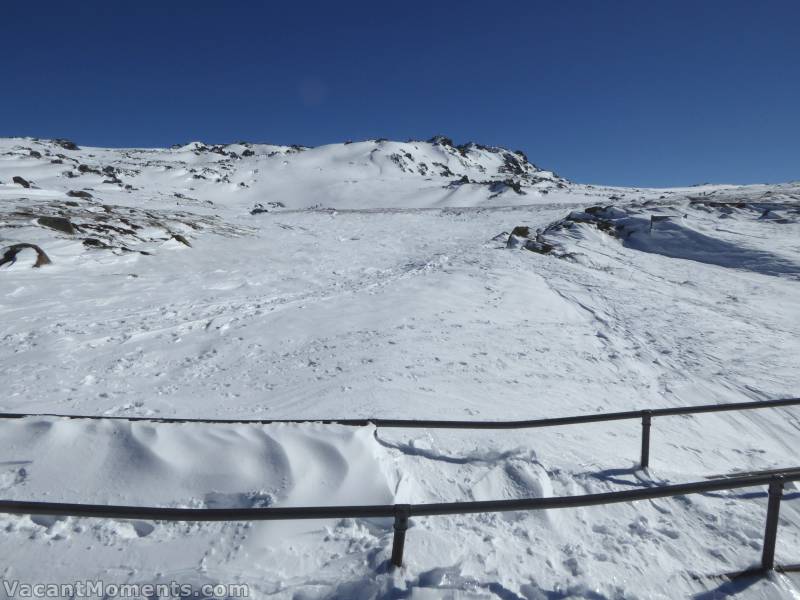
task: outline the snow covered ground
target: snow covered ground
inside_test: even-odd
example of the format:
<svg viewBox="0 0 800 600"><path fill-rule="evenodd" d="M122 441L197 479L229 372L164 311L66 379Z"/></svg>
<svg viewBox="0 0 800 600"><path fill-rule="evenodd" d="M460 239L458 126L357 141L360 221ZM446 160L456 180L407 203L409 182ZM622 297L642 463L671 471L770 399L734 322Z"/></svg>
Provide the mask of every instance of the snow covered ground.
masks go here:
<svg viewBox="0 0 800 600"><path fill-rule="evenodd" d="M521 153L436 139L432 142L367 141L312 149L242 144L143 150L75 149L63 141L0 139L0 251L17 243L37 244L53 263L34 269L35 251L25 248L0 268L0 409L5 412L278 419L379 417L467 419L519 419L800 396L800 184L696 187L666 190L608 188L575 184L534 166ZM706 577L754 566L760 557L766 500L763 488L630 504L557 511L412 519L403 570L386 570L393 528L388 520L178 524L0 515L0 579L32 582L100 578L109 583L246 583L256 598L555 598L800 598L800 575L729 581ZM571 495L698 480L711 475L798 465L799 409L655 419L650 471L637 470L640 424L626 421L538 430L493 432L356 428L320 424L210 425L32 418L0 422L0 497L14 499L193 507L411 503ZM800 563L800 492L790 483L782 508L777 563ZM538 228L549 254L524 250ZM507 249L508 234L517 226L529 227L529 235Z"/></svg>

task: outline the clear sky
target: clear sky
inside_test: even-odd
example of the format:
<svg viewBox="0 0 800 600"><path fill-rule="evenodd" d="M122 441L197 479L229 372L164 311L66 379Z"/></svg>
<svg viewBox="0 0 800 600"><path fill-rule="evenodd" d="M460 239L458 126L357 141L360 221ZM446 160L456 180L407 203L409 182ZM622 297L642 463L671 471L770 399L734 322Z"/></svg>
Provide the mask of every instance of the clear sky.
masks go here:
<svg viewBox="0 0 800 600"><path fill-rule="evenodd" d="M626 185L668 186L709 181L744 183L800 179L800 0L627 0L479 1L259 2L38 0L4 3L0 17L0 136L67 137L87 146L163 146L195 140L220 143L239 140L308 145L381 137L402 140L444 134L459 142L471 140L525 150L532 161L576 181Z"/></svg>

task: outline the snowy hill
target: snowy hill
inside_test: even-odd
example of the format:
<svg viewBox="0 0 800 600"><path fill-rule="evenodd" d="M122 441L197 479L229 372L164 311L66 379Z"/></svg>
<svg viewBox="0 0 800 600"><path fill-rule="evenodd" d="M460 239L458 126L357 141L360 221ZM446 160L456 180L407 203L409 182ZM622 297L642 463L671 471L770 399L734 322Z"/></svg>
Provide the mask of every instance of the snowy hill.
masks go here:
<svg viewBox="0 0 800 600"><path fill-rule="evenodd" d="M429 142L365 141L311 148L242 144L215 146L196 142L168 149L86 149L62 140L0 139L0 410L7 412L278 419L376 417L470 419L517 419L800 396L800 184L634 189L577 184L537 168L520 152L435 138ZM800 592L797 573L776 575L737 587L709 576L748 568L759 559L766 497L760 489L574 510L412 519L403 569L390 573L383 567L391 545L391 523L380 519L298 522L177 524L0 515L2 578L35 582L44 563L54 582L100 577L115 583L248 583L254 598L711 598L737 592L748 598L795 598ZM16 499L196 507L400 503L574 495L689 481L727 473L796 466L800 410L782 409L659 419L654 422L651 469L636 470L640 430L633 422L502 432L377 429L320 425L184 425L33 418L1 422L0 497ZM796 485L787 484L778 537L778 563L800 563L800 509ZM36 250L19 244L36 245L50 262L34 269Z"/></svg>
<svg viewBox="0 0 800 600"><path fill-rule="evenodd" d="M14 175L21 176L39 188L57 190L86 189L115 198L127 195L151 196L152 201L180 199L183 204L256 206L359 208L471 205L484 202L489 198L498 203L516 203L514 196L528 196L534 200L567 183L562 179L529 163L524 153L470 143L456 146L449 139L439 136L428 142L414 141L403 143L383 140L328 145L315 148L253 144L208 145L196 142L167 149L120 149L78 148L73 142L24 139L3 140L0 148L3 158L3 183L10 183Z"/></svg>

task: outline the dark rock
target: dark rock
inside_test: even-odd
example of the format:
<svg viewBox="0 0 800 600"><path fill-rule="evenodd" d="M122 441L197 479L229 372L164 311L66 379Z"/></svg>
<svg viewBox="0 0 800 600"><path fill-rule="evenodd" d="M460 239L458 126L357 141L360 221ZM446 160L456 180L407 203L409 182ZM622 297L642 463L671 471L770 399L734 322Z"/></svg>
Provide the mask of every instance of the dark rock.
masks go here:
<svg viewBox="0 0 800 600"><path fill-rule="evenodd" d="M108 224L109 223L85 223L81 225L81 229L86 230L92 230L101 232L107 234L115 233L123 235L135 235L134 231L126 228Z"/></svg>
<svg viewBox="0 0 800 600"><path fill-rule="evenodd" d="M406 172L412 172L412 169L407 165L406 161L401 154L395 153L391 153L388 158L394 162L400 169L401 171Z"/></svg>
<svg viewBox="0 0 800 600"><path fill-rule="evenodd" d="M526 173L525 164L520 159L520 158L510 153L506 152L502 154L504 163L499 169L500 172L507 173L513 175L521 176Z"/></svg>
<svg viewBox="0 0 800 600"><path fill-rule="evenodd" d="M79 172L84 174L87 173L93 173L101 176L101 172L97 169L91 167L85 164L80 164L77 168Z"/></svg>
<svg viewBox="0 0 800 600"><path fill-rule="evenodd" d="M479 183L471 180L467 175L463 175L457 179L452 181L444 187L447 188L454 189L466 184Z"/></svg>
<svg viewBox="0 0 800 600"><path fill-rule="evenodd" d="M507 248L520 248L542 254L549 254L553 252L555 248L554 244L547 243L538 231L532 238L529 226L516 226L508 237L506 245Z"/></svg>
<svg viewBox="0 0 800 600"><path fill-rule="evenodd" d="M544 241L537 236L537 240L527 240L524 245L523 248L530 251L542 254L551 254L556 247Z"/></svg>
<svg viewBox="0 0 800 600"><path fill-rule="evenodd" d="M526 195L526 192L522 188L520 182L511 179L507 179L502 181L495 181L483 182L489 184L490 190L495 194L499 194L503 192L508 188L512 189L516 193L520 195Z"/></svg>
<svg viewBox="0 0 800 600"><path fill-rule="evenodd" d="M452 177L456 175L450 170L448 166L443 163L439 162L432 162L433 165L440 168L440 176L445 177Z"/></svg>
<svg viewBox="0 0 800 600"><path fill-rule="evenodd" d="M120 217L120 220L129 227L133 230L138 230L142 228L142 226L138 225L123 217Z"/></svg>
<svg viewBox="0 0 800 600"><path fill-rule="evenodd" d="M27 180L20 176L14 176L12 179L13 182L25 188L30 188L31 184Z"/></svg>
<svg viewBox="0 0 800 600"><path fill-rule="evenodd" d="M37 219L38 224L71 235L76 233L76 230L72 223L67 219L62 217L46 216L42 216Z"/></svg>
<svg viewBox="0 0 800 600"><path fill-rule="evenodd" d="M256 153L252 150L250 149L246 149L242 152L241 156L244 157L248 157L256 155L254 154Z"/></svg>
<svg viewBox="0 0 800 600"><path fill-rule="evenodd" d="M92 194L86 191L81 191L71 190L66 193L67 196L72 197L88 199L93 198Z"/></svg>
<svg viewBox="0 0 800 600"><path fill-rule="evenodd" d="M42 158L42 154L39 152L35 150L30 150L29 153L30 156L34 158Z"/></svg>
<svg viewBox="0 0 800 600"><path fill-rule="evenodd" d="M597 216L601 215L607 211L611 207L607 207L596 205L595 206L587 207L583 212L593 215Z"/></svg>
<svg viewBox="0 0 800 600"><path fill-rule="evenodd" d="M17 255L22 250L28 248L33 249L37 255L37 259L32 268L37 268L52 263L52 262L44 251L38 246L34 244L24 243L18 243L8 247L0 259L0 266L7 264L15 264Z"/></svg>
<svg viewBox="0 0 800 600"><path fill-rule="evenodd" d="M84 246L98 248L108 249L112 248L112 247L99 240L95 238L85 238L82 242Z"/></svg>
<svg viewBox="0 0 800 600"><path fill-rule="evenodd" d="M181 243L189 247L192 247L191 244L183 235L176 233L172 235L172 238Z"/></svg>
<svg viewBox="0 0 800 600"><path fill-rule="evenodd" d="M250 212L250 214L254 215L258 214L267 213L270 211L262 204L258 202ZM270 208L274 209L281 208L285 208L285 204L279 201L271 201L266 203Z"/></svg>
<svg viewBox="0 0 800 600"><path fill-rule="evenodd" d="M442 135L435 135L427 141L430 143L436 145L440 145L445 146L454 147L453 141L452 139Z"/></svg>
<svg viewBox="0 0 800 600"><path fill-rule="evenodd" d="M510 235L518 236L527 238L530 234L530 230L529 226L515 226Z"/></svg>
<svg viewBox="0 0 800 600"><path fill-rule="evenodd" d="M59 138L53 140L53 143L65 149L70 150L78 150L80 149L75 143L67 139Z"/></svg>

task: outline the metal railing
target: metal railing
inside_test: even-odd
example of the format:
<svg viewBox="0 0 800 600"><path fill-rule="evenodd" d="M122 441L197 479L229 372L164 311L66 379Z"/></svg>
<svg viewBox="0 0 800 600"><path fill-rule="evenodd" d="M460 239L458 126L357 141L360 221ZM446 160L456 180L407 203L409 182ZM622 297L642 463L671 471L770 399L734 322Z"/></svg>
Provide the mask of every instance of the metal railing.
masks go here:
<svg viewBox="0 0 800 600"><path fill-rule="evenodd" d="M406 533L411 517L586 507L592 506L768 485L768 505L760 569L765 571L775 569L774 560L779 512L785 481L800 481L800 466L790 468L752 473L742 476L725 476L712 480L614 492L573 496L445 503L343 506L198 509L101 505L0 500L0 513L168 521L244 521L346 518L394 518L394 535L390 563L394 566L402 566ZM775 400L655 409L520 421L459 421L437 420L369 419L278 420L254 419L237 420L91 416L47 414L0 413L0 419L17 419L29 417L45 417L79 419L143 421L167 423L263 424L308 422L393 428L502 429L537 428L619 420L640 419L642 428L641 468L649 467L650 433L653 417L785 407L800 405L800 398Z"/></svg>
<svg viewBox="0 0 800 600"><path fill-rule="evenodd" d="M337 424L347 426L374 426L380 428L472 429L515 429L538 428L634 419L641 420L642 433L640 463L641 468L649 468L650 456L650 444L652 420L659 417L786 407L800 405L800 398L789 398L772 400L651 409L606 413L599 413L568 417L561 417L515 421L414 420L369 418L363 419L214 419L120 416L68 415L49 413L0 413L0 419L18 419L32 417L102 420L113 420L140 421L164 423L252 424L305 423Z"/></svg>
<svg viewBox="0 0 800 600"><path fill-rule="evenodd" d="M774 562L779 512L785 481L800 481L800 467L795 467L778 474L774 472L632 490L573 496L442 503L311 507L286 507L201 509L102 505L0 500L0 513L163 521L247 521L394 517L394 535L390 563L394 566L402 566L406 534L410 517L454 515L462 514L573 508L610 504L768 485L767 515L760 568L765 571L774 569Z"/></svg>

